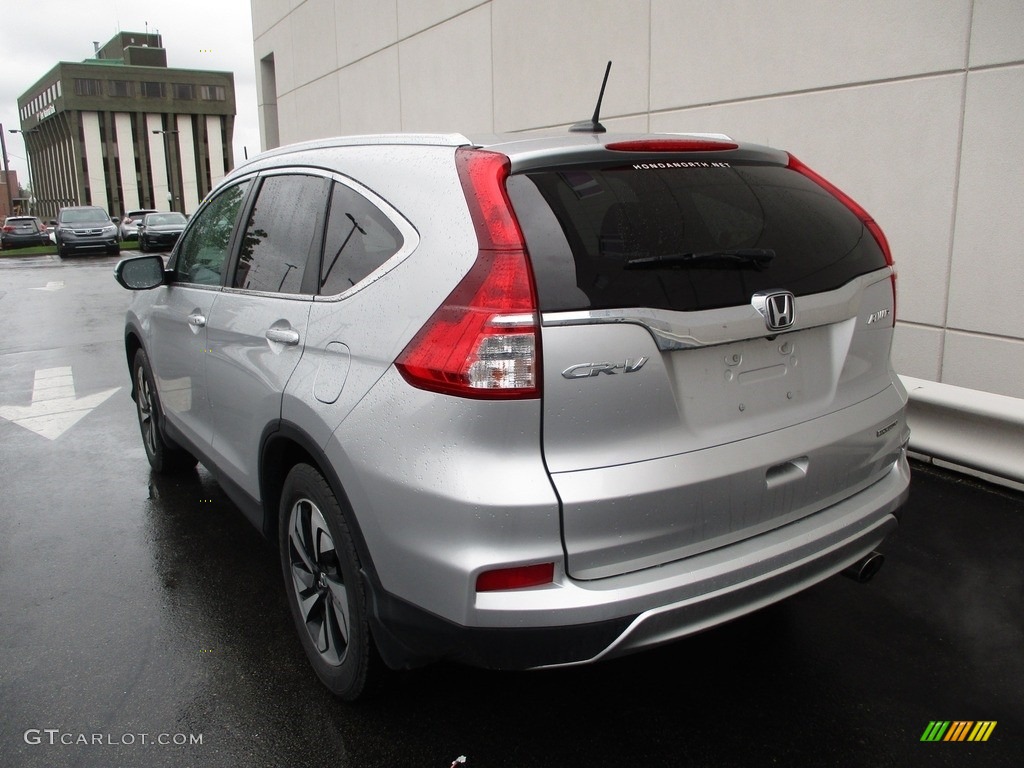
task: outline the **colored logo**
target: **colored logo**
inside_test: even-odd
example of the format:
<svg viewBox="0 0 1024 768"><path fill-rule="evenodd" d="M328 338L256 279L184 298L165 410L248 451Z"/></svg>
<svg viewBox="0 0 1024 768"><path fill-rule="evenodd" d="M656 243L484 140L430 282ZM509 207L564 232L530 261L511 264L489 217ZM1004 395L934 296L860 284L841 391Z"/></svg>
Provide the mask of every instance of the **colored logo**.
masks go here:
<svg viewBox="0 0 1024 768"><path fill-rule="evenodd" d="M924 742L935 742L939 741L956 742L968 741L973 742L988 741L998 721L930 721L920 740Z"/></svg>

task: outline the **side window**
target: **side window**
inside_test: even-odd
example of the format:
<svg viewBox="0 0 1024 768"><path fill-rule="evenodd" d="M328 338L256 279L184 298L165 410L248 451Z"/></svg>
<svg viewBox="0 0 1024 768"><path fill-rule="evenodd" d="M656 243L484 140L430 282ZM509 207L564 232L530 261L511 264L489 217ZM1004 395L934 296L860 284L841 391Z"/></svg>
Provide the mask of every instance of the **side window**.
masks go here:
<svg viewBox="0 0 1024 768"><path fill-rule="evenodd" d="M322 257L320 277L320 294L333 295L343 293L371 273L401 249L403 242L402 235L384 213L363 196L342 184L334 182Z"/></svg>
<svg viewBox="0 0 1024 768"><path fill-rule="evenodd" d="M306 265L319 241L326 205L329 180L321 177L305 175L281 175L264 178L247 224L232 284L235 288L269 292L300 294Z"/></svg>
<svg viewBox="0 0 1024 768"><path fill-rule="evenodd" d="M178 281L204 285L220 285L232 235L242 203L251 183L247 181L224 190L199 213L197 219L185 234L177 251L175 270Z"/></svg>

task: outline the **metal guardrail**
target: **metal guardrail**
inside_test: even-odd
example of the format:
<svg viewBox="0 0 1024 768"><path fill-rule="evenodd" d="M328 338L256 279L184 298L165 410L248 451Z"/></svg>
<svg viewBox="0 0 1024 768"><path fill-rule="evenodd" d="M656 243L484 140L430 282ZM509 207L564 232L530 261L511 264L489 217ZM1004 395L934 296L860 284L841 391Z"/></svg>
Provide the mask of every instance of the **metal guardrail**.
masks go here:
<svg viewBox="0 0 1024 768"><path fill-rule="evenodd" d="M1010 397L906 376L900 376L910 398L907 418L911 431L910 450L918 454L1009 481L1014 485L1024 483L1024 399Z"/></svg>

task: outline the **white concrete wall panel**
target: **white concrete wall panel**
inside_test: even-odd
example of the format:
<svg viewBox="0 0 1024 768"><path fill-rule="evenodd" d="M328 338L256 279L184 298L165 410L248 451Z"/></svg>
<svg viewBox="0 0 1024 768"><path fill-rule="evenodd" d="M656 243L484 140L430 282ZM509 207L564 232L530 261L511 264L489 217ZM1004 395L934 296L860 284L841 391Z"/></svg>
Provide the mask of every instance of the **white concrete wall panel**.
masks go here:
<svg viewBox="0 0 1024 768"><path fill-rule="evenodd" d="M257 38L264 34L272 27L286 17L295 5L287 0L250 0L251 13L252 17L253 37Z"/></svg>
<svg viewBox="0 0 1024 768"><path fill-rule="evenodd" d="M899 272L898 317L911 322L943 326L950 248L961 102L962 74L916 80L885 83L656 114L651 117L651 129L658 131L721 131L741 140L758 142L790 151L860 203L878 222L889 240Z"/></svg>
<svg viewBox="0 0 1024 768"><path fill-rule="evenodd" d="M211 180L211 188L216 186L226 174L226 170L224 162L224 150L221 131L221 120L219 116L209 115L206 119L206 130Z"/></svg>
<svg viewBox="0 0 1024 768"><path fill-rule="evenodd" d="M337 135L339 131L340 109L338 94L339 73L335 72L299 88L295 93L295 103L298 117L297 132L298 140L319 138Z"/></svg>
<svg viewBox="0 0 1024 768"><path fill-rule="evenodd" d="M399 44L399 59L402 107L402 129L408 131L435 131L488 132L493 130L491 43L491 12L489 6L483 6L409 38Z"/></svg>
<svg viewBox="0 0 1024 768"><path fill-rule="evenodd" d="M1024 0L974 0L971 37L970 66L975 67L1013 62L1024 61Z"/></svg>
<svg viewBox="0 0 1024 768"><path fill-rule="evenodd" d="M393 46L340 70L338 79L340 114L337 133L344 135L402 131L398 46Z"/></svg>
<svg viewBox="0 0 1024 768"><path fill-rule="evenodd" d="M970 73L968 77L961 169L950 290L949 326L956 329L1019 337L1024 336L1024 250L1021 245L1024 241L1024 65Z"/></svg>
<svg viewBox="0 0 1024 768"><path fill-rule="evenodd" d="M260 146L261 150L265 150L275 148L280 145L280 134L278 105L276 103L269 105L261 105L259 109L259 126L261 142Z"/></svg>
<svg viewBox="0 0 1024 768"><path fill-rule="evenodd" d="M644 133L648 131L648 116L645 114L626 117L605 117L602 112L601 122L609 133ZM516 132L521 135L550 135L553 131L556 133L561 130L568 130L573 123L580 122L579 120L573 120L559 126L535 128ZM584 119L588 120L593 114L593 104Z"/></svg>
<svg viewBox="0 0 1024 768"><path fill-rule="evenodd" d="M165 153L165 142L163 134L154 134L153 130L163 130L161 115L151 113L145 115L146 123L146 131L154 188L154 207L161 210L171 210L168 198L169 193L167 169L167 157Z"/></svg>
<svg viewBox="0 0 1024 768"><path fill-rule="evenodd" d="M136 175L135 162L135 152L132 139L131 116L126 113L115 113L114 117L122 192L123 197L122 202L124 210L115 212L111 211L111 215L117 215L140 207L138 183Z"/></svg>
<svg viewBox="0 0 1024 768"><path fill-rule="evenodd" d="M278 114L280 129L280 140L282 146L302 140L303 136L303 131L297 108L297 91L279 94L278 103Z"/></svg>
<svg viewBox="0 0 1024 768"><path fill-rule="evenodd" d="M894 335L892 350L892 359L896 370L902 374L932 381L940 381L941 365L944 331L935 327L907 325L898 322Z"/></svg>
<svg viewBox="0 0 1024 768"><path fill-rule="evenodd" d="M1024 339L1007 339L950 331L946 336L943 366L940 380L945 383L1024 399ZM1024 438L1020 443L1024 447Z"/></svg>
<svg viewBox="0 0 1024 768"><path fill-rule="evenodd" d="M395 0L335 0L335 16L338 64L343 67L380 51L398 42L398 8Z"/></svg>
<svg viewBox="0 0 1024 768"><path fill-rule="evenodd" d="M649 46L650 24L648 0L622 0L595 13L593 0L563 0L554 4L548 0L496 0L492 4L493 23L495 130L506 131L574 123L591 118L606 65L610 59L613 65L602 109L602 115L629 115L648 112L646 83L649 79Z"/></svg>
<svg viewBox="0 0 1024 768"><path fill-rule="evenodd" d="M83 129L86 161L88 174L86 178L90 191L92 205L107 208L107 188L99 126L99 112L82 112L81 117Z"/></svg>
<svg viewBox="0 0 1024 768"><path fill-rule="evenodd" d="M431 0L427 3L422 0L396 0L399 37L404 38L417 34L431 27L453 18L464 12L479 6L490 4L485 1L479 0ZM392 0L386 0L389 4Z"/></svg>
<svg viewBox="0 0 1024 768"><path fill-rule="evenodd" d="M181 115L177 117L176 124L179 154L179 161L181 170L182 188L179 192L182 206L180 210L187 214L194 212L198 207L200 200L196 168L195 139L192 127L191 116Z"/></svg>
<svg viewBox="0 0 1024 768"><path fill-rule="evenodd" d="M645 133L649 131L649 118L647 114L636 115L625 117L604 116L603 111L600 121L605 127L608 132L631 133ZM593 104L588 112L579 120L574 119L564 124L565 131L572 124L581 120L589 120L593 112ZM596 104L596 94L594 98Z"/></svg>
<svg viewBox="0 0 1024 768"><path fill-rule="evenodd" d="M294 57L294 70L295 86L300 87L336 70L338 65L335 19L335 0L305 0L288 18L292 39L291 51Z"/></svg>
<svg viewBox="0 0 1024 768"><path fill-rule="evenodd" d="M862 0L858 2L822 3L817 0L785 0L770 3L747 0L727 0L711 4L698 0L651 0L651 107L655 110L685 105L709 104L739 99L962 69L966 62L970 0Z"/></svg>

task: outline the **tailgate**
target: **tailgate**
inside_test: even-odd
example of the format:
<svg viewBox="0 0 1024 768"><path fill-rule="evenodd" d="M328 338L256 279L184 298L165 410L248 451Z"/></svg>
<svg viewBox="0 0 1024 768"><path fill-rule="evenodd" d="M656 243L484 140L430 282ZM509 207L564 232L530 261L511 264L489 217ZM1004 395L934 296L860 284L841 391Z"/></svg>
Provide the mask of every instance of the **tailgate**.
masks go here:
<svg viewBox="0 0 1024 768"><path fill-rule="evenodd" d="M570 168L530 168L508 180L509 195L526 238L542 313L543 452L562 505L563 535L570 575L595 579L666 562L746 538L803 517L857 492L884 475L900 451L904 397L889 363L894 307L893 274L885 252L862 218L823 186L772 156L718 154L712 161L624 162L608 152L589 167L578 158Z"/></svg>

